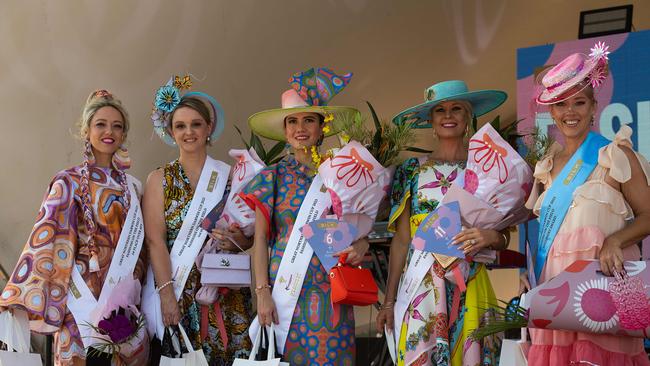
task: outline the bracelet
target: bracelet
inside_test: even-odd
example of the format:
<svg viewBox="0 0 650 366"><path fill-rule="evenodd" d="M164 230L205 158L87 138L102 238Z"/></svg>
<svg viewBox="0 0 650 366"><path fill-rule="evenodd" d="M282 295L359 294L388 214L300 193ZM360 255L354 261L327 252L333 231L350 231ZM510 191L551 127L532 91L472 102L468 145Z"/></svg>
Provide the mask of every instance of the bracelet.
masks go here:
<svg viewBox="0 0 650 366"><path fill-rule="evenodd" d="M507 237L506 234L502 233L501 234L503 237L504 241L504 245L503 249L507 249L509 242Z"/></svg>
<svg viewBox="0 0 650 366"><path fill-rule="evenodd" d="M155 289L156 293L158 293L163 289L168 286L174 283L174 281L173 279L166 282L160 286Z"/></svg>
<svg viewBox="0 0 650 366"><path fill-rule="evenodd" d="M385 302L380 306L380 310L391 309L394 307L395 303L394 301L387 301L389 302Z"/></svg>
<svg viewBox="0 0 650 366"><path fill-rule="evenodd" d="M255 287L255 293L257 294L264 289L270 289L272 288L271 285L267 284L263 284L265 285L260 285Z"/></svg>

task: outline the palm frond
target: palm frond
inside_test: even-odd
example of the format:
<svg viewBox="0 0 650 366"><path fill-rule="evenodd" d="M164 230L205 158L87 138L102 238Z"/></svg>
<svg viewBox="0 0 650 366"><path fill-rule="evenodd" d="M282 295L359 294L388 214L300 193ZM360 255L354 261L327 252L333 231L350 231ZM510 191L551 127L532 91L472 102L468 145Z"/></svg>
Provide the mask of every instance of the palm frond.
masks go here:
<svg viewBox="0 0 650 366"><path fill-rule="evenodd" d="M472 332L469 337L472 339L477 341L485 337L509 330L522 328L527 326L528 322L528 310L522 307L517 303L498 301L504 305L493 305L488 308L492 310L494 316L485 324L483 324Z"/></svg>
<svg viewBox="0 0 650 366"><path fill-rule="evenodd" d="M529 165L533 166L547 154L555 141L550 134L543 133L539 127L535 126L530 133L523 137L525 146L527 151L524 159Z"/></svg>

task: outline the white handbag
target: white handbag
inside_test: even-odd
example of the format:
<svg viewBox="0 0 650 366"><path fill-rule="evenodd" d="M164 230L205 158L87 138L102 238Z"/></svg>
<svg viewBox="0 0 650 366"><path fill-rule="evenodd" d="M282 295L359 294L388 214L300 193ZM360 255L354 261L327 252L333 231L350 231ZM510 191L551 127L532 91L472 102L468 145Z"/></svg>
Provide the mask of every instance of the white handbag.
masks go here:
<svg viewBox="0 0 650 366"><path fill-rule="evenodd" d="M183 341L189 353L183 353L181 358L176 358L161 356L159 366L208 366L208 363L202 349L194 350L189 338L180 323L178 327ZM172 335L172 343L178 355L181 354L181 350L179 342L172 329L169 330Z"/></svg>
<svg viewBox="0 0 650 366"><path fill-rule="evenodd" d="M41 356L30 352L30 338L29 323L26 311L15 309L11 311L5 311L0 313L0 341L6 344L8 350L4 351L0 350L0 366L13 366L17 365L26 366L42 366Z"/></svg>
<svg viewBox="0 0 650 366"><path fill-rule="evenodd" d="M528 364L527 360L528 350L530 346L530 343L527 339L526 332L526 328L521 328L521 340L503 339L502 343L499 366L527 366Z"/></svg>
<svg viewBox="0 0 650 366"><path fill-rule="evenodd" d="M256 361L255 359L258 353L262 331L261 325L254 342L252 350L248 359L235 359L233 365L234 366L290 366L289 362L282 362L280 358L275 358L275 340L273 324L272 322L269 331L269 341L267 359L263 361Z"/></svg>

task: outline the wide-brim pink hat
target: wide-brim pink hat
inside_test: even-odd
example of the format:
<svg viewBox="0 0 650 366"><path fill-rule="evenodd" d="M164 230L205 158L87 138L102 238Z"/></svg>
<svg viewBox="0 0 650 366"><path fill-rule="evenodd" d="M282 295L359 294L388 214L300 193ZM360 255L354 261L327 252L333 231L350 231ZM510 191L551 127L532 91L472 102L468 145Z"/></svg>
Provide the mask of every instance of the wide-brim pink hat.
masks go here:
<svg viewBox="0 0 650 366"><path fill-rule="evenodd" d="M608 46L601 42L592 47L590 56L580 53L574 53L567 57L559 63L539 76L543 89L536 99L537 104L548 105L557 103L565 100L580 92L585 88L590 85L595 88L602 84L603 80L607 77L608 69Z"/></svg>

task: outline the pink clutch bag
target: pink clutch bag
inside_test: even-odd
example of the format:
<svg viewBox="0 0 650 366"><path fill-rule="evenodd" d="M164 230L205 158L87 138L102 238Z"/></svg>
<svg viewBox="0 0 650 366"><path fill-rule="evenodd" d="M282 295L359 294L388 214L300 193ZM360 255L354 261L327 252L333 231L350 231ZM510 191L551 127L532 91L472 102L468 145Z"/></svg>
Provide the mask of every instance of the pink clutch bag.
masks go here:
<svg viewBox="0 0 650 366"><path fill-rule="evenodd" d="M201 265L201 283L205 285L234 288L249 287L251 283L251 279L250 256L245 253L234 254L224 253L208 253L204 255Z"/></svg>

